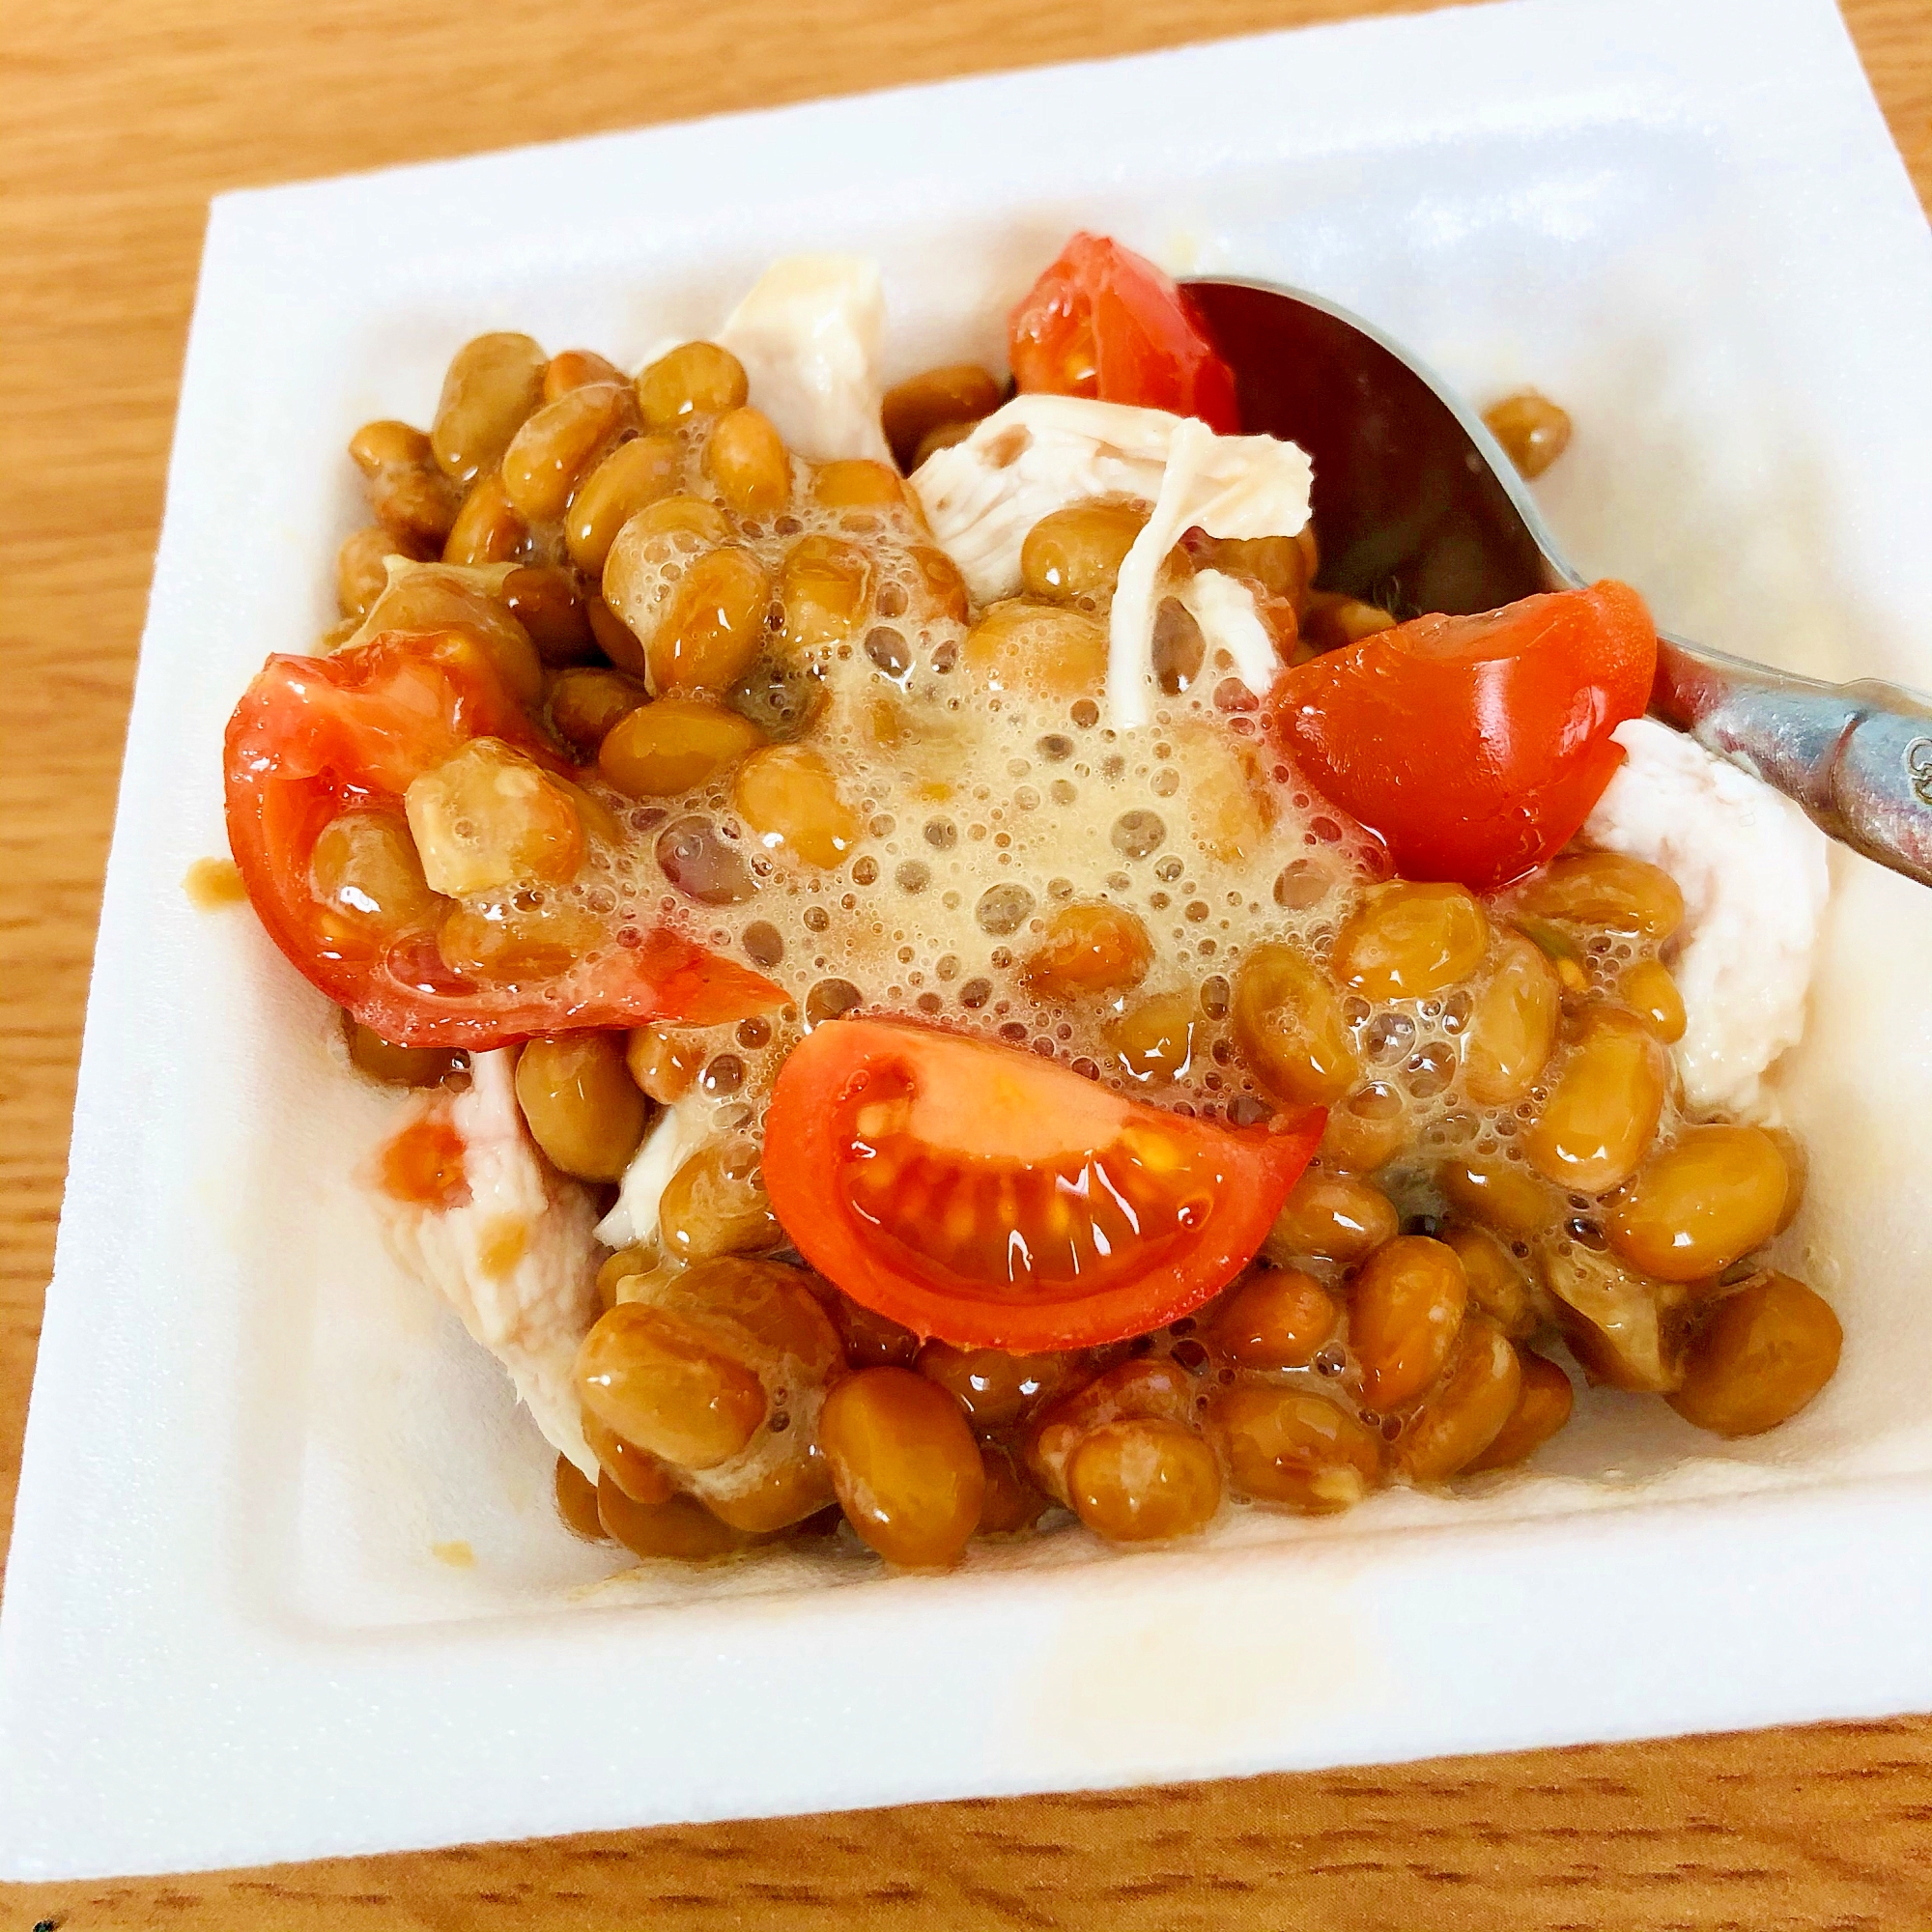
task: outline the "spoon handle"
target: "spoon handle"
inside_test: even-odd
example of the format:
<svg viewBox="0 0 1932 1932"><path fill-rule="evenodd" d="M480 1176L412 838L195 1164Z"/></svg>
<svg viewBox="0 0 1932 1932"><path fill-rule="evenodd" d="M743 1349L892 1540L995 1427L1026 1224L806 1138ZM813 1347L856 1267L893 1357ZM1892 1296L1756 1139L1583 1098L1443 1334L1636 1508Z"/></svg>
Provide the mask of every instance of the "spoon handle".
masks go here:
<svg viewBox="0 0 1932 1932"><path fill-rule="evenodd" d="M1838 685L1804 678L1661 636L1651 712L1796 801L1824 832L1882 865L1932 886L1932 698L1876 680Z"/></svg>

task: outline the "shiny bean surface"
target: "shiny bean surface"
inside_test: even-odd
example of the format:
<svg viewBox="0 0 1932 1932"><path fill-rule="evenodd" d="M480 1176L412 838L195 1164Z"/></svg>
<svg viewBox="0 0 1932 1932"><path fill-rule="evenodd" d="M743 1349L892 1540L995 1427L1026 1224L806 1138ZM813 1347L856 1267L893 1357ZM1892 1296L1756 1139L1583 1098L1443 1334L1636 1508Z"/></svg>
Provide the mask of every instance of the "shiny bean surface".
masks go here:
<svg viewBox="0 0 1932 1932"><path fill-rule="evenodd" d="M1461 1157L1444 1162L1435 1172L1436 1184L1451 1205L1465 1215L1509 1236L1536 1235L1557 1217L1561 1200L1548 1185L1522 1167L1498 1158Z"/></svg>
<svg viewBox="0 0 1932 1932"><path fill-rule="evenodd" d="M1587 852L1557 858L1543 874L1517 890L1516 900L1525 911L1542 918L1639 934L1660 944L1675 932L1685 916L1682 893L1670 875L1651 864L1612 852Z"/></svg>
<svg viewBox="0 0 1932 1932"><path fill-rule="evenodd" d="M703 1042L664 1023L652 1022L630 1032L626 1052L627 1066L635 1083L648 1097L668 1106L673 1104L689 1092L705 1061Z"/></svg>
<svg viewBox="0 0 1932 1932"><path fill-rule="evenodd" d="M621 370L598 353L582 350L566 350L552 357L546 366L542 389L542 401L552 402L570 390L593 384L620 383L625 380Z"/></svg>
<svg viewBox="0 0 1932 1932"><path fill-rule="evenodd" d="M611 668L578 667L561 670L549 687L548 711L552 726L580 759L594 760L606 737L618 721L647 702L648 695L641 682Z"/></svg>
<svg viewBox="0 0 1932 1932"><path fill-rule="evenodd" d="M1783 1423L1810 1403L1835 1373L1842 1346L1842 1329L1832 1308L1814 1291L1789 1275L1773 1271L1762 1274L1720 1301L1690 1345L1681 1385L1669 1398L1672 1406L1695 1426L1727 1438L1755 1435Z"/></svg>
<svg viewBox="0 0 1932 1932"><path fill-rule="evenodd" d="M1068 903L1049 916L1043 937L1027 956L1022 971L1026 984L1039 997L1052 1000L1069 1000L1095 994L1119 993L1138 984L1146 976L1153 960L1153 948L1143 922L1130 910L1105 901Z"/></svg>
<svg viewBox="0 0 1932 1932"><path fill-rule="evenodd" d="M528 635L507 610L463 573L437 564L398 569L364 618L363 633L372 636L384 631L437 634L458 631L486 660L520 704L534 704L542 694L543 665Z"/></svg>
<svg viewBox="0 0 1932 1932"><path fill-rule="evenodd" d="M1121 1420L1159 1420L1185 1425L1195 1412L1194 1379L1170 1358L1150 1356L1120 1362L1055 1401L1034 1423L1025 1439L1024 1452L1029 1472L1047 1493L1071 1508L1068 1472L1071 1456L1082 1442L1099 1428Z"/></svg>
<svg viewBox="0 0 1932 1932"><path fill-rule="evenodd" d="M435 891L454 896L476 895L525 879L568 880L579 870L585 849L582 814L567 790L526 755L495 738L476 738L441 764L412 781L404 797L409 822L428 883Z"/></svg>
<svg viewBox="0 0 1932 1932"><path fill-rule="evenodd" d="M908 475L914 471L938 450L951 447L966 440L977 426L975 420L961 420L937 425L922 438L908 469Z"/></svg>
<svg viewBox="0 0 1932 1932"><path fill-rule="evenodd" d="M1372 888L1336 936L1330 967L1342 983L1372 1001L1422 998L1466 980L1481 961L1488 947L1489 925L1479 901L1461 885L1393 883Z"/></svg>
<svg viewBox="0 0 1932 1932"><path fill-rule="evenodd" d="M580 1405L582 1431L586 1444L597 1459L603 1476L609 1478L632 1501L648 1505L665 1502L676 1492L672 1472L663 1462L618 1435L586 1406Z"/></svg>
<svg viewBox="0 0 1932 1932"><path fill-rule="evenodd" d="M780 434L767 416L754 408L741 407L721 415L704 446L702 469L729 505L745 516L767 516L783 508L791 493L790 456Z"/></svg>
<svg viewBox="0 0 1932 1932"><path fill-rule="evenodd" d="M648 677L654 691L664 695L727 689L749 670L762 644L766 612L772 597L772 580L749 551L723 547L701 556L686 570L669 598L668 609L645 642Z"/></svg>
<svg viewBox="0 0 1932 1932"><path fill-rule="evenodd" d="M551 1162L562 1172L592 1182L619 1180L642 1136L648 1104L625 1066L623 1034L584 1032L530 1039L519 1055L515 1079L516 1094L532 1137Z"/></svg>
<svg viewBox="0 0 1932 1932"><path fill-rule="evenodd" d="M667 1182L659 1204L660 1237L667 1254L693 1264L719 1256L764 1253L782 1245L785 1236L773 1212L762 1180L758 1143L747 1135L732 1135L705 1144L686 1158Z"/></svg>
<svg viewBox="0 0 1932 1932"><path fill-rule="evenodd" d="M1121 564L1148 521L1149 509L1144 503L1095 497L1050 513L1032 527L1022 544L1020 565L1025 589L1037 597L1063 603L1092 603L1112 597Z"/></svg>
<svg viewBox="0 0 1932 1932"><path fill-rule="evenodd" d="M1197 569L1211 569L1241 579L1265 596L1282 599L1298 608L1305 602L1314 566L1312 538L1307 546L1294 536L1198 540L1191 534L1186 542Z"/></svg>
<svg viewBox="0 0 1932 1932"><path fill-rule="evenodd" d="M979 365L964 363L934 367L888 388L883 401L882 421L886 436L900 468L910 474L923 440L942 425L970 424L992 412L1002 401L1002 387L990 373Z"/></svg>
<svg viewBox="0 0 1932 1932"><path fill-rule="evenodd" d="M1068 1463L1067 1485L1070 1504L1086 1525L1112 1542L1163 1541L1197 1532L1212 1520L1220 1504L1222 1478L1213 1449L1185 1427L1170 1421L1122 1420L1102 1426L1080 1442Z"/></svg>
<svg viewBox="0 0 1932 1932"><path fill-rule="evenodd" d="M583 598L584 614L597 646L613 667L641 681L647 675L647 660L642 644L633 630L611 608L604 595L589 591Z"/></svg>
<svg viewBox="0 0 1932 1932"><path fill-rule="evenodd" d="M1562 408L1533 389L1524 389L1501 400L1484 412L1484 421L1519 471L1528 480L1543 474L1567 448L1572 433L1571 417Z"/></svg>
<svg viewBox="0 0 1932 1932"><path fill-rule="evenodd" d="M1522 1377L1516 1350L1500 1329L1479 1316L1465 1323L1447 1367L1408 1421L1397 1451L1398 1464L1412 1483L1443 1483L1463 1469L1492 1445L1515 1411Z"/></svg>
<svg viewBox="0 0 1932 1932"><path fill-rule="evenodd" d="M1161 994L1136 1003L1109 1026L1108 1040L1121 1067L1139 1083L1177 1080L1184 1075L1192 1062L1195 1031L1200 1018L1198 1000L1191 994Z"/></svg>
<svg viewBox="0 0 1932 1932"><path fill-rule="evenodd" d="M454 357L445 378L430 436L436 460L450 480L465 487L498 465L517 431L542 401L547 357L531 337L512 332L496 332L471 339Z"/></svg>
<svg viewBox="0 0 1932 1932"><path fill-rule="evenodd" d="M579 1393L584 1406L616 1435L681 1469L704 1470L730 1460L748 1445L767 1415L768 1400L760 1378L703 1329L684 1318L640 1301L620 1302L598 1319L581 1348L575 1367Z"/></svg>
<svg viewBox="0 0 1932 1932"><path fill-rule="evenodd" d="M1072 698L1098 693L1105 681L1109 639L1105 626L1084 611L1014 598L988 605L960 649L962 663L989 691L1027 694L1048 698Z"/></svg>
<svg viewBox="0 0 1932 1932"><path fill-rule="evenodd" d="M1327 1105L1348 1094L1359 1079L1359 1063L1343 1015L1339 991L1324 971L1297 947L1284 941L1256 946L1243 963L1236 980L1232 1015L1235 1037L1250 1074L1276 1100L1304 1105Z"/></svg>
<svg viewBox="0 0 1932 1932"><path fill-rule="evenodd" d="M512 501L497 470L492 469L476 479L469 490L451 525L441 551L442 561L462 567L482 567L511 561L525 555L532 546L529 526Z"/></svg>
<svg viewBox="0 0 1932 1932"><path fill-rule="evenodd" d="M1635 962L1623 976L1620 990L1624 1004L1635 1011L1664 1043L1674 1043L1683 1037L1686 1029L1687 1017L1682 996L1670 973L1661 962L1652 959Z"/></svg>
<svg viewBox="0 0 1932 1932"><path fill-rule="evenodd" d="M1309 1274L1291 1267L1264 1267L1253 1270L1216 1304L1204 1331L1213 1350L1240 1368L1281 1370L1306 1367L1338 1328L1342 1311L1332 1295Z"/></svg>
<svg viewBox="0 0 1932 1932"><path fill-rule="evenodd" d="M727 542L732 526L716 504L686 493L675 493L652 501L629 520L619 534L626 546L656 544L688 554ZM615 560L607 556L606 586L610 588Z"/></svg>
<svg viewBox="0 0 1932 1932"><path fill-rule="evenodd" d="M551 565L521 565L506 573L498 597L528 635L545 666L556 668L582 664L596 655L597 643L569 571Z"/></svg>
<svg viewBox="0 0 1932 1932"><path fill-rule="evenodd" d="M1784 1162L1787 1179L1786 1198L1776 1232L1781 1234L1792 1225L1803 1204L1809 1175L1809 1159L1805 1148L1788 1128L1773 1127L1767 1130L1777 1146Z"/></svg>
<svg viewBox="0 0 1932 1932"><path fill-rule="evenodd" d="M1658 1279L1688 1283L1714 1276L1772 1237L1779 1226L1789 1183L1782 1152L1771 1133L1754 1126L1714 1124L1689 1127L1671 1147L1650 1159L1622 1192L1605 1223L1611 1244L1625 1260Z"/></svg>
<svg viewBox="0 0 1932 1932"><path fill-rule="evenodd" d="M857 813L840 797L833 769L820 753L800 745L777 745L753 751L739 767L732 785L732 801L759 845L771 853L789 855L818 869L835 867L850 856L862 838L863 828Z"/></svg>
<svg viewBox="0 0 1932 1932"><path fill-rule="evenodd" d="M415 1089L438 1087L467 1065L463 1054L446 1048L413 1048L393 1044L344 1013L344 1029L349 1059L359 1071L384 1084Z"/></svg>
<svg viewBox="0 0 1932 1932"><path fill-rule="evenodd" d="M1475 995L1463 1044L1462 1061L1465 1090L1479 1105L1507 1105L1522 1098L1536 1085L1554 1048L1561 1012L1561 990L1555 973L1541 949L1519 934L1504 940L1495 968Z"/></svg>
<svg viewBox="0 0 1932 1932"><path fill-rule="evenodd" d="M979 1523L984 1499L985 1476L980 1449L956 1402L933 1382L904 1368L883 1367L858 1371L833 1385L820 1415L819 1439L841 1509L863 1541L892 1562L908 1567L943 1567L956 1560Z"/></svg>
<svg viewBox="0 0 1932 1932"><path fill-rule="evenodd" d="M1574 1406L1574 1392L1568 1375L1555 1363L1533 1351L1519 1349L1520 1378L1518 1398L1507 1420L1488 1447L1464 1465L1464 1474L1514 1466L1525 1461L1567 1423Z"/></svg>
<svg viewBox="0 0 1932 1932"><path fill-rule="evenodd" d="M933 1339L919 1349L916 1369L952 1397L975 1429L984 1432L1009 1429L1051 1397L1068 1377L1067 1358L1058 1354L1013 1354L994 1349L963 1349Z"/></svg>
<svg viewBox="0 0 1932 1932"><path fill-rule="evenodd" d="M746 1547L750 1538L729 1527L690 1495L674 1494L660 1504L633 1502L606 1472L598 1486L599 1519L607 1533L641 1558L665 1558L690 1562L706 1561L728 1555Z"/></svg>
<svg viewBox="0 0 1932 1932"><path fill-rule="evenodd" d="M481 908L459 905L444 916L437 937L438 952L448 969L466 979L510 987L536 985L564 974L604 936L598 919L578 907L551 902L524 907L512 902L507 909L501 904Z"/></svg>
<svg viewBox="0 0 1932 1932"><path fill-rule="evenodd" d="M745 404L749 382L743 364L729 352L710 342L695 341L678 346L649 365L636 379L636 392L644 422L653 429L674 428L687 416L722 413Z"/></svg>
<svg viewBox="0 0 1932 1932"><path fill-rule="evenodd" d="M1178 696L1190 690L1202 674L1207 655L1207 640L1198 619L1177 597L1167 596L1157 603L1149 653L1156 684L1165 695Z"/></svg>
<svg viewBox="0 0 1932 1932"><path fill-rule="evenodd" d="M406 554L439 554L458 511L458 497L436 466L428 439L407 424L384 420L364 425L350 441L350 454L363 474L365 495L373 514Z"/></svg>
<svg viewBox="0 0 1932 1932"><path fill-rule="evenodd" d="M838 1332L848 1363L854 1368L912 1365L922 1345L919 1338L898 1323L862 1305L836 1290L828 1289L825 1298L826 1310Z"/></svg>
<svg viewBox="0 0 1932 1932"><path fill-rule="evenodd" d="M1367 1174L1383 1166L1408 1143L1408 1125L1406 1106L1399 1091L1386 1083L1370 1083L1332 1107L1319 1152L1325 1167L1335 1170Z"/></svg>
<svg viewBox="0 0 1932 1932"><path fill-rule="evenodd" d="M1360 1261L1397 1236L1400 1221L1393 1204L1376 1186L1352 1177L1311 1168L1296 1180L1264 1244L1264 1254L1285 1266L1309 1256L1348 1264Z"/></svg>
<svg viewBox="0 0 1932 1932"><path fill-rule="evenodd" d="M418 926L439 915L442 902L428 882L410 826L400 814L384 809L363 808L340 814L324 828L312 848L309 877L311 894L345 929L368 937L390 936Z"/></svg>
<svg viewBox="0 0 1932 1932"><path fill-rule="evenodd" d="M636 422L636 407L630 388L618 384L595 384L573 389L536 411L521 427L503 454L501 469L504 489L517 511L530 522L553 522L563 517L577 487L613 440Z"/></svg>
<svg viewBox="0 0 1932 1932"><path fill-rule="evenodd" d="M1597 1195L1622 1184L1635 1171L1658 1126L1666 1090L1666 1061L1660 1041L1635 1016L1605 1008L1587 1018L1577 1042L1557 1076L1542 1112L1523 1137L1524 1151L1537 1172L1567 1190Z"/></svg>
<svg viewBox="0 0 1932 1932"><path fill-rule="evenodd" d="M634 1244L612 1252L600 1264L595 1280L601 1306L607 1309L621 1299L650 1299L641 1288L656 1278L666 1265L653 1238L648 1244Z"/></svg>
<svg viewBox="0 0 1932 1932"><path fill-rule="evenodd" d="M431 439L411 425L391 417L365 422L353 434L348 446L352 460L366 476L390 469L419 467L434 460Z"/></svg>
<svg viewBox="0 0 1932 1932"><path fill-rule="evenodd" d="M654 856L666 879L680 895L698 904L715 907L744 903L758 891L758 883L740 841L724 835L711 816L698 812L683 814L667 825L657 838Z"/></svg>
<svg viewBox="0 0 1932 1932"><path fill-rule="evenodd" d="M1534 1334L1540 1319L1527 1270L1502 1242L1485 1229L1466 1223L1452 1223L1442 1230L1439 1237L1456 1252L1463 1265L1471 1306L1480 1310L1515 1340Z"/></svg>
<svg viewBox="0 0 1932 1932"><path fill-rule="evenodd" d="M382 594L387 583L387 558L398 554L398 539L390 530L379 525L353 532L338 550L336 571L338 608L345 617L362 618Z"/></svg>
<svg viewBox="0 0 1932 1932"><path fill-rule="evenodd" d="M904 485L889 466L867 459L838 459L818 466L811 477L811 498L822 507L858 510L879 510L902 505L906 499Z"/></svg>
<svg viewBox="0 0 1932 1932"><path fill-rule="evenodd" d="M682 1270L668 1269L652 1293L658 1305L716 1329L742 1359L779 1375L789 1357L806 1378L822 1382L839 1365L839 1340L818 1298L815 1279L801 1269L763 1259L735 1254L697 1261Z"/></svg>
<svg viewBox="0 0 1932 1932"><path fill-rule="evenodd" d="M787 644L804 652L815 652L850 639L871 598L873 572L869 558L860 545L818 532L801 538L787 554L781 571L779 593L784 611L784 638Z"/></svg>
<svg viewBox="0 0 1932 1932"><path fill-rule="evenodd" d="M969 595L960 570L944 551L934 546L915 545L906 552L907 560L915 567L920 582L913 609L918 616L928 620L943 618L965 623L969 613Z"/></svg>
<svg viewBox="0 0 1932 1932"><path fill-rule="evenodd" d="M1355 1505L1374 1488L1380 1471L1381 1446L1376 1434L1336 1402L1310 1390L1248 1384L1222 1391L1209 1406L1208 1427L1226 1461L1230 1485L1237 1494L1313 1514L1333 1514Z"/></svg>
<svg viewBox="0 0 1932 1932"><path fill-rule="evenodd" d="M668 696L625 714L610 729L600 744L597 758L599 773L612 787L634 798L670 796L691 790L742 759L765 741L757 726L741 716L704 698Z"/></svg>
<svg viewBox="0 0 1932 1932"><path fill-rule="evenodd" d="M1623 1264L1613 1254L1564 1239L1552 1243L1543 1256L1542 1270L1546 1286L1560 1304L1565 1334L1572 1350L1591 1380L1634 1391L1665 1392L1678 1386L1683 1369L1681 1311L1689 1295L1684 1288L1648 1277Z"/></svg>
<svg viewBox="0 0 1932 1932"><path fill-rule="evenodd" d="M600 575L618 531L637 512L673 493L682 477L682 454L676 442L666 435L637 437L619 444L598 464L572 497L565 519L565 539L573 563L593 577Z"/></svg>
<svg viewBox="0 0 1932 1932"><path fill-rule="evenodd" d="M1192 807L1189 829L1207 854L1220 864L1238 863L1261 849L1276 817L1272 782L1252 747L1207 720L1192 719L1179 722L1172 732L1177 757L1190 771Z"/></svg>
<svg viewBox="0 0 1932 1932"><path fill-rule="evenodd" d="M1451 1247L1425 1236L1400 1236L1373 1254L1353 1279L1350 1296L1350 1347L1361 1369L1364 1399L1377 1407L1398 1407L1421 1394L1439 1375L1454 1346L1467 1301L1467 1284L1462 1262Z"/></svg>
<svg viewBox="0 0 1932 1932"><path fill-rule="evenodd" d="M702 1499L706 1508L721 1521L739 1531L760 1536L774 1534L800 1523L836 1502L829 1468L821 1453L800 1434L788 1437L787 1452L770 1463L750 1481L723 1491L707 1487Z"/></svg>

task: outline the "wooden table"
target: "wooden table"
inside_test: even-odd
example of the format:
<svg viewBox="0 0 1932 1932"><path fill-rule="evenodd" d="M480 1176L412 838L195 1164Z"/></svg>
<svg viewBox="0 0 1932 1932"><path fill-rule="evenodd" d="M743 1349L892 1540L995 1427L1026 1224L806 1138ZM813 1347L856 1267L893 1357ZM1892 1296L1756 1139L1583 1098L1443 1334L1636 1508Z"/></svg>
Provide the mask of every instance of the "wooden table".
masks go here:
<svg viewBox="0 0 1932 1932"><path fill-rule="evenodd" d="M7 1533L43 1291L49 1271L98 895L206 204L224 189L959 73L1400 8L1373 0L1093 0L1051 8L1033 0L709 0L709 4L398 0L66 0L36 9L10 7L0 83L0 640L6 674L0 721L0 1523ZM408 1927L899 1928L1466 1927L1904 1927L1932 1925L1932 1718L1209 1785L619 1834L216 1876L0 1890L0 1927ZM1932 197L1932 0L1845 0L1852 30L1923 199Z"/></svg>

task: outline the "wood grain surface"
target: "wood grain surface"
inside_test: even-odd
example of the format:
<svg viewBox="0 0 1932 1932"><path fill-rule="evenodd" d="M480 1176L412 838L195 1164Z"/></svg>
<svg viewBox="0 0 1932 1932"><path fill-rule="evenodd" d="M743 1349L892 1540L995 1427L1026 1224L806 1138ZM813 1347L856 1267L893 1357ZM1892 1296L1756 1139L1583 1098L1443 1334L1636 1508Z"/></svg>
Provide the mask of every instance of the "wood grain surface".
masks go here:
<svg viewBox="0 0 1932 1932"><path fill-rule="evenodd" d="M32 8L7 9L0 62L0 1541L7 1536L43 1291L50 1268L86 982L126 712L162 496L166 453L208 197L226 189L977 71L1118 52L1402 7L1350 0L57 0ZM1932 1926L1932 1718L1325 1775L618 1834L171 1880L0 1889L0 1929L223 1928L1921 1928ZM1845 0L1862 58L1923 199L1932 198L1932 0Z"/></svg>

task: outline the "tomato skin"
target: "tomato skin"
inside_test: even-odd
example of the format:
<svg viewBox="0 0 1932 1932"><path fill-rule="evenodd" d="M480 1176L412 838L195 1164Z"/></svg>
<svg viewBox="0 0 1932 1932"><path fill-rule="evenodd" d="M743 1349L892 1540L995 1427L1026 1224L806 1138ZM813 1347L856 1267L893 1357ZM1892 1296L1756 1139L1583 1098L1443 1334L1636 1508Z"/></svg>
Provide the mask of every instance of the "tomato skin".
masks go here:
<svg viewBox="0 0 1932 1932"><path fill-rule="evenodd" d="M1233 372L1217 352L1186 294L1152 263L1108 239L1080 231L1015 308L1009 322L1009 361L1020 391L1083 395L1199 417L1219 433L1230 434L1239 427Z"/></svg>
<svg viewBox="0 0 1932 1932"><path fill-rule="evenodd" d="M1482 616L1424 616L1286 671L1269 699L1272 727L1312 784L1384 839L1399 875L1418 881L1457 881L1480 892L1495 889L1548 860L1576 835L1624 758L1610 732L1648 704L1655 670L1657 637L1644 602L1631 586L1608 579L1588 588L1535 596Z"/></svg>
<svg viewBox="0 0 1932 1932"><path fill-rule="evenodd" d="M1319 1108L1278 1126L1238 1129L1189 1120L1103 1091L1079 1075L1019 1049L898 1021L836 1020L818 1025L791 1053L779 1074L765 1121L764 1179L775 1212L807 1261L853 1300L927 1339L1020 1353L1088 1347L1145 1333L1190 1313L1226 1286L1254 1256L1319 1143L1327 1116ZM961 1162L998 1155L1001 1147L973 1136L1002 1119L1036 1146L1051 1139L1064 1120L1072 1122L1068 1151L1083 1145L1082 1130L1153 1129L1218 1177L1213 1201L1197 1238L1167 1241L1139 1270L1094 1293L1016 1297L929 1258L902 1267L853 1206L848 1151L862 1098L905 1076L929 1079L949 1121L973 1144L933 1151Z"/></svg>
<svg viewBox="0 0 1932 1932"><path fill-rule="evenodd" d="M573 769L543 740L476 644L460 632L384 635L328 658L270 656L232 713L225 739L226 815L231 848L259 919L298 972L392 1045L482 1049L562 1028L630 1027L657 1017L705 1024L756 1010L782 999L772 982L661 927L640 933L635 946L612 948L610 965L569 1001L554 1004L525 991L474 986L454 979L435 958L433 936L422 935L415 978L398 978L396 955L327 933L308 883L311 853L323 827L349 807L386 807L400 813L407 784L478 735L501 738L561 776Z"/></svg>

